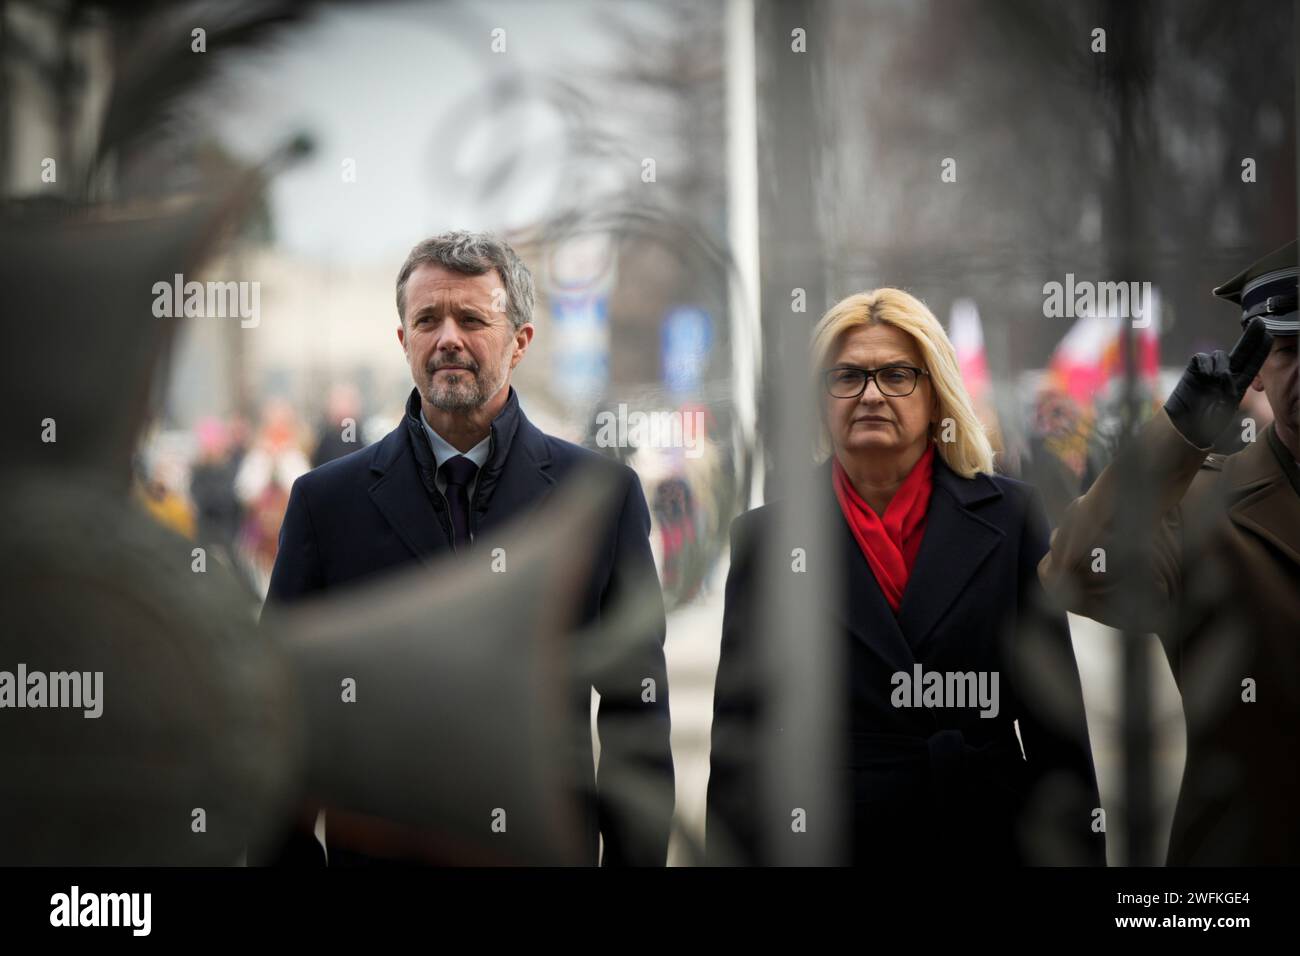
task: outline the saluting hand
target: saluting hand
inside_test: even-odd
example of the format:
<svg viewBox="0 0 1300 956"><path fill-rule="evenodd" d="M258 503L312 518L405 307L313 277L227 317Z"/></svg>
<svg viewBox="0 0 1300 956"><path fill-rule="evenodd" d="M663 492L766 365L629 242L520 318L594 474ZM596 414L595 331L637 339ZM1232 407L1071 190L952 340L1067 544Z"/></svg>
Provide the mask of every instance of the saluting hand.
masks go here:
<svg viewBox="0 0 1300 956"><path fill-rule="evenodd" d="M1272 337L1266 329L1262 318L1256 317L1251 321L1230 353L1217 349L1211 354L1197 353L1191 358L1186 369L1164 406L1173 424L1187 440L1200 448L1208 448L1230 424L1242 398L1271 350Z"/></svg>

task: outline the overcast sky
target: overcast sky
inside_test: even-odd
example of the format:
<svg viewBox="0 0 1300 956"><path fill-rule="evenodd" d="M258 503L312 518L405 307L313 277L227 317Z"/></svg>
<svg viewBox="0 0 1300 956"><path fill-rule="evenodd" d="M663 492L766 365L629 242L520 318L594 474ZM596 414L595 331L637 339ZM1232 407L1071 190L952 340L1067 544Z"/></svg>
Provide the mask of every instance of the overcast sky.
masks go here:
<svg viewBox="0 0 1300 956"><path fill-rule="evenodd" d="M504 229L531 221L555 191L564 138L559 117L539 101L548 77L579 80L584 70L608 64L617 50L604 29L602 17L613 13L651 27L662 23L663 12L649 3L581 0L529 0L525 2L421 2L331 11L307 27L284 35L276 48L229 59L219 94L202 106L204 120L231 149L245 157L263 156L293 130L308 130L318 141L315 156L276 179L271 195L277 240L287 251L337 262L390 262L403 257L417 238L451 227ZM472 191L471 171L479 176L504 149L523 145L529 162L512 170L486 203ZM511 75L525 77L528 95L509 106L484 103L485 90ZM356 182L343 183L343 161L355 159ZM505 30L505 53L492 52L493 30Z"/></svg>

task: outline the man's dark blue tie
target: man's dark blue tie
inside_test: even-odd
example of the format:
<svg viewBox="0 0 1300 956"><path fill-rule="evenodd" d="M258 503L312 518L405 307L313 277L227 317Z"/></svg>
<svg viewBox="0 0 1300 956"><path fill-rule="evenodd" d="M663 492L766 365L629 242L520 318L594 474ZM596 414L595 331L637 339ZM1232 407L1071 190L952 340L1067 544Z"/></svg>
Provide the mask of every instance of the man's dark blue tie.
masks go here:
<svg viewBox="0 0 1300 956"><path fill-rule="evenodd" d="M472 461L461 454L445 460L439 469L446 482L446 495L449 505L452 526L454 534L453 547L458 550L468 548L470 542L469 519L470 507L468 489L478 470L478 466Z"/></svg>

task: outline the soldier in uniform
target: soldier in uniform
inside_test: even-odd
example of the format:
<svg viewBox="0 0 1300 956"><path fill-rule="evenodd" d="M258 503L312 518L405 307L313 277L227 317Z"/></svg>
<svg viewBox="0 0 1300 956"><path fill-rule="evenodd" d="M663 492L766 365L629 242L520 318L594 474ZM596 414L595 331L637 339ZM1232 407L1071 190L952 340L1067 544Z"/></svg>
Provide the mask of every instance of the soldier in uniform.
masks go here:
<svg viewBox="0 0 1300 956"><path fill-rule="evenodd" d="M1069 506L1038 571L1044 586L1071 610L1114 626L1159 633L1182 695L1187 727L1187 759L1168 851L1169 865L1300 864L1300 472L1297 433L1297 246L1294 241L1248 267L1213 293L1237 305L1244 331L1231 353L1195 354L1161 412L1143 426L1137 440L1104 470L1088 492ZM1210 453L1231 422L1247 388L1264 392L1274 413L1274 422L1256 433L1243 429L1244 448L1228 456ZM1131 555L1132 563L1108 562L1106 555Z"/></svg>

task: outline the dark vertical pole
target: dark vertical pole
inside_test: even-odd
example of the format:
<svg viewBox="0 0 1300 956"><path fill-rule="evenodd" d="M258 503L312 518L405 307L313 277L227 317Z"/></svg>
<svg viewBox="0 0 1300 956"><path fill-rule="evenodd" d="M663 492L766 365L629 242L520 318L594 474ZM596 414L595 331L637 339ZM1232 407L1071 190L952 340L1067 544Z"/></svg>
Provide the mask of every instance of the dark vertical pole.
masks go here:
<svg viewBox="0 0 1300 956"><path fill-rule="evenodd" d="M1105 210L1106 257L1113 281L1141 280L1150 275L1145 244L1146 209L1139 155L1139 139L1144 133L1139 121L1151 67L1152 14L1149 5L1110 0L1105 5L1108 48L1103 66L1104 94L1112 124L1115 162ZM1154 852L1152 799L1150 685L1146 635L1126 629L1122 636L1122 666L1124 801L1126 863L1135 866L1152 865ZM1108 573L1118 576L1117 601L1121 602L1121 620L1134 621L1148 596L1140 591L1146 576L1139 573L1150 544L1135 535L1120 554L1113 555ZM1135 329L1126 317L1123 338L1124 374L1121 412L1123 443L1130 444L1140 423L1142 398L1138 380ZM1143 515L1153 505L1139 476L1135 460L1125 455L1120 461L1130 463L1121 477L1120 527L1150 527Z"/></svg>
<svg viewBox="0 0 1300 956"><path fill-rule="evenodd" d="M86 187L80 173L76 150L80 97L84 84L79 76L76 48L78 25L78 10L71 4L57 21L56 114L56 129L58 181L63 184L60 191L70 199L81 201L86 199Z"/></svg>
<svg viewBox="0 0 1300 956"><path fill-rule="evenodd" d="M814 70L826 45L816 4L807 0L759 0L755 6L758 86L759 222L763 349L759 412L762 446L769 451L765 499L780 499L774 546L764 555L763 642L770 684L767 712L762 833L769 862L799 865L835 864L843 860L839 766L839 645L824 623L837 569L826 564L821 489L808 488L816 408L808 361L810 330L826 306L825 255L816 217L815 179L821 155ZM799 289L806 309L795 311Z"/></svg>
<svg viewBox="0 0 1300 956"><path fill-rule="evenodd" d="M13 187L12 170L13 145L15 133L11 126L13 112L11 98L13 94L14 83L11 75L16 57L12 55L9 48L8 7L5 0L0 0L0 195L8 196Z"/></svg>

